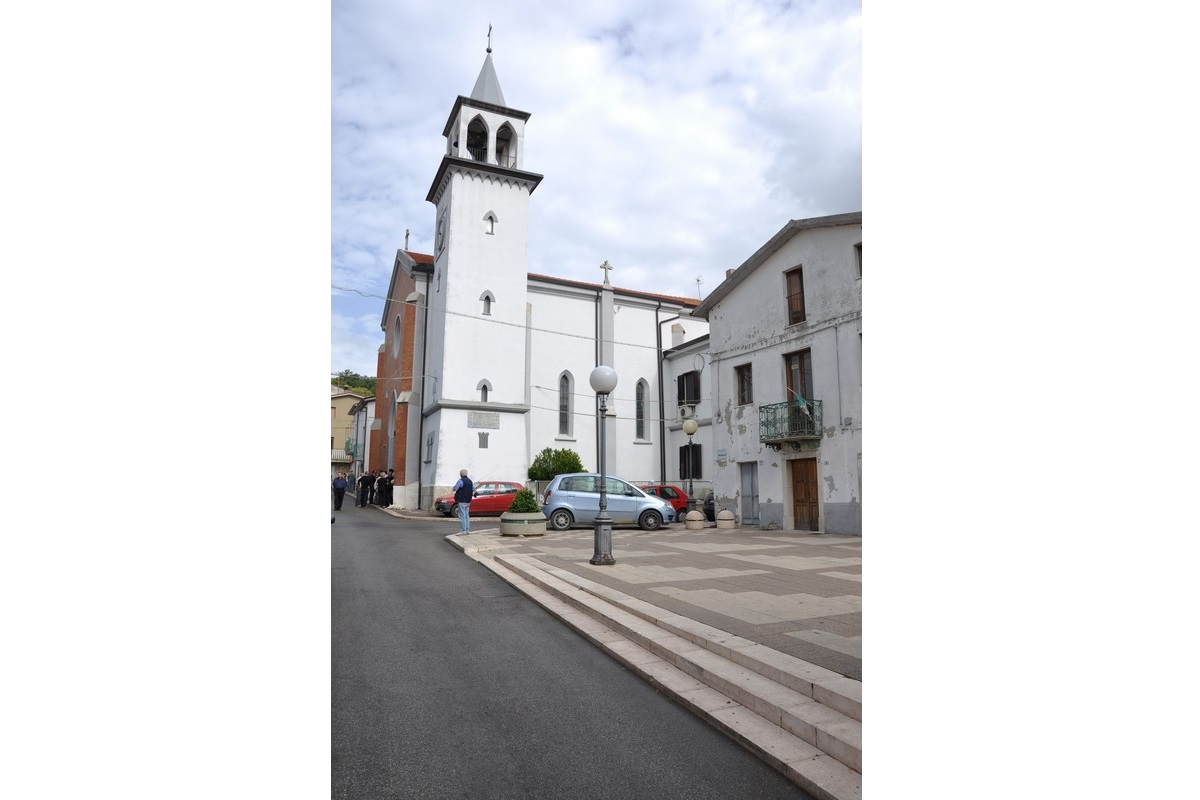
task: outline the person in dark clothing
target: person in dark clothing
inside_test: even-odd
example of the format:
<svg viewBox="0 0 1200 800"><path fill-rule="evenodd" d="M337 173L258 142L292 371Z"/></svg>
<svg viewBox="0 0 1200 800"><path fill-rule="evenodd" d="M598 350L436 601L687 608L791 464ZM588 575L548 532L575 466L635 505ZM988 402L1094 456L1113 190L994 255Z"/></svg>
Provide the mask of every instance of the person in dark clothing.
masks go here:
<svg viewBox="0 0 1200 800"><path fill-rule="evenodd" d="M348 486L345 473L338 472L332 484L333 489L334 511L341 510L343 499Z"/></svg>
<svg viewBox="0 0 1200 800"><path fill-rule="evenodd" d="M386 505L385 499L386 489L386 474L380 471L376 478L372 500L373 504L382 506Z"/></svg>
<svg viewBox="0 0 1200 800"><path fill-rule="evenodd" d="M358 479L358 496L356 506L361 507L366 507L369 501L371 488L375 480L373 471L369 473L365 473Z"/></svg>
<svg viewBox="0 0 1200 800"><path fill-rule="evenodd" d="M395 480L394 469L389 469L386 476L386 482L385 505L389 507L393 505L394 497L394 482Z"/></svg>
<svg viewBox="0 0 1200 800"><path fill-rule="evenodd" d="M469 534L469 505L474 495L474 487L466 469L461 469L460 478L453 487L455 502L457 506L460 523L459 535Z"/></svg>

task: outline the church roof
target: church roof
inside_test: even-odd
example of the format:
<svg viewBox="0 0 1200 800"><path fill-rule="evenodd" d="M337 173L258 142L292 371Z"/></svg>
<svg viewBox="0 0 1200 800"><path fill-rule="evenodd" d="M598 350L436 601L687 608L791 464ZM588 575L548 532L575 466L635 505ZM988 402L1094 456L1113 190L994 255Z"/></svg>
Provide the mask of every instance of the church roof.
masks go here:
<svg viewBox="0 0 1200 800"><path fill-rule="evenodd" d="M694 307L700 304L699 299L648 292L617 287L612 287L615 294L666 301L688 307ZM527 273L529 279L585 288L592 290L600 290L604 288L602 284L531 273Z"/></svg>
<svg viewBox="0 0 1200 800"><path fill-rule="evenodd" d="M613 287L614 292L625 295L668 301L682 306L695 307L701 303L699 299ZM604 289L602 284L539 274L530 272L526 274L528 279L595 290ZM398 260L401 251L408 256L415 264L432 266L434 262L434 256L413 251L404 250L396 252ZM393 285L395 278L395 271L398 266L393 270ZM391 288L389 288L389 298L391 295Z"/></svg>
<svg viewBox="0 0 1200 800"><path fill-rule="evenodd" d="M506 105L493 64L490 49L490 47L482 68L470 96L473 99L504 107Z"/></svg>

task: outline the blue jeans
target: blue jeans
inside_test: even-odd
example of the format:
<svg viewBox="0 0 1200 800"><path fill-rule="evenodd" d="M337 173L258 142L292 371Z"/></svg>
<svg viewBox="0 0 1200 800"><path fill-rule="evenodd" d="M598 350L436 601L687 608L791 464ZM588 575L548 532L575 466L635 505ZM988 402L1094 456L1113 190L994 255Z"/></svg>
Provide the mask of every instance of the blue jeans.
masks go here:
<svg viewBox="0 0 1200 800"><path fill-rule="evenodd" d="M460 526L460 532L469 532L469 521L470 523L469 507L469 503L457 503Z"/></svg>

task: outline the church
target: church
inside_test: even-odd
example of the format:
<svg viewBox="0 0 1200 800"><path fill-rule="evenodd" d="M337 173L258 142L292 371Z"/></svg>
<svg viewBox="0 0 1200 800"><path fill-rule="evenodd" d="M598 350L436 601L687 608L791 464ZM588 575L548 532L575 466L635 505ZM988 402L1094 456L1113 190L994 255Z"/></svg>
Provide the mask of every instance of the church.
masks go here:
<svg viewBox="0 0 1200 800"><path fill-rule="evenodd" d="M691 316L700 300L615 288L604 255L597 253L598 284L528 272L528 226L530 203L542 177L525 162L525 127L531 113L508 107L500 87L489 49L471 94L454 99L444 130L445 154L435 167L426 200L434 206L434 254L398 249L381 320L384 342L378 353L375 426L371 441L371 464L396 470L394 506L431 509L435 497L448 493L464 468L476 483L491 480L526 482L528 466L545 448L574 450L587 470L598 470L598 441L606 442L605 471L631 481L674 482L680 477L676 457L683 417L695 409L693 382L677 381L672 353L688 352L708 337L708 320ZM599 364L614 368L619 382L607 401L603 423L589 376Z"/></svg>

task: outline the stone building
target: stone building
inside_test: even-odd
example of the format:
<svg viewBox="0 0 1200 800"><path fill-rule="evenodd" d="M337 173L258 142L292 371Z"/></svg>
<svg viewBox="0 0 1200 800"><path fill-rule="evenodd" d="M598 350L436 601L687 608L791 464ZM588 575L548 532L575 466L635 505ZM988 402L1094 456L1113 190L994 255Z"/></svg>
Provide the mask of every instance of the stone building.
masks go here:
<svg viewBox="0 0 1200 800"><path fill-rule="evenodd" d="M709 321L707 363L709 399L699 407L701 427L710 434L712 477L718 506L734 511L742 525L861 534L862 388L862 213L853 213L791 221L723 281L692 313Z"/></svg>

